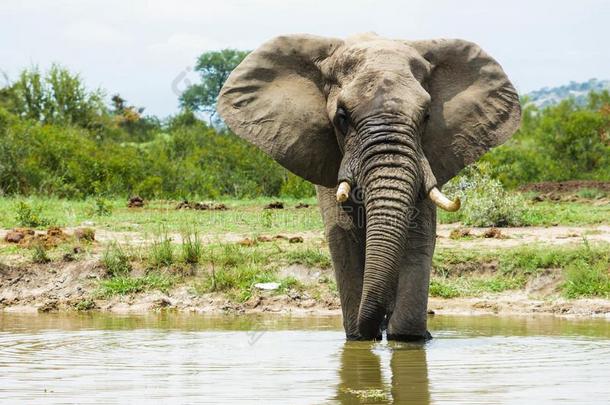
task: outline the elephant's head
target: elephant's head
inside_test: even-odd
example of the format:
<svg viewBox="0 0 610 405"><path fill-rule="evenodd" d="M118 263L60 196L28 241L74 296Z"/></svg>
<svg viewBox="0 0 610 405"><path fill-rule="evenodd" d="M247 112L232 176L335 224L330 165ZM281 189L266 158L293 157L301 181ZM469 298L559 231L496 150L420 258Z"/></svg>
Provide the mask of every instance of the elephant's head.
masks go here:
<svg viewBox="0 0 610 405"><path fill-rule="evenodd" d="M376 336L397 282L399 260L404 249L409 221L408 210L421 198L430 198L443 209L458 209L459 202L448 201L438 189L466 165L473 162L489 149L506 141L519 126L520 108L518 96L499 64L476 45L462 40L450 39L419 41L388 40L370 33L344 40L305 35L278 36L251 53L232 73L221 91L218 106L219 113L234 132L260 148L292 172L318 185L338 188L337 198L340 203L356 185L361 189L366 216L366 260L363 292L358 321L361 336L369 338Z"/></svg>

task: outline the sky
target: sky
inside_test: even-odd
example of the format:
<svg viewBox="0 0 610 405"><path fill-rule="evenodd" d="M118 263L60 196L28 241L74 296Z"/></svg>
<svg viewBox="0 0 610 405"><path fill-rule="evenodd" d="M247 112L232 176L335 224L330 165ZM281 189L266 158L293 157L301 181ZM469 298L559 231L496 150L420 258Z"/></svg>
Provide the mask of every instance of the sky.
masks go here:
<svg viewBox="0 0 610 405"><path fill-rule="evenodd" d="M178 96L189 83L197 82L198 77L192 70L197 56L206 51L226 48L253 49L278 34L305 33L342 38L353 34L372 31L382 36L400 39L461 38L475 42L500 62L520 93L592 78L610 79L610 0L521 0L503 1L481 0L373 0L178 0L174 1L140 0L53 0L0 0L0 70L13 80L22 69L36 65L44 70L56 62L80 74L91 88L102 87L109 96L118 93L131 104L147 108L145 112L164 117L179 111Z"/></svg>

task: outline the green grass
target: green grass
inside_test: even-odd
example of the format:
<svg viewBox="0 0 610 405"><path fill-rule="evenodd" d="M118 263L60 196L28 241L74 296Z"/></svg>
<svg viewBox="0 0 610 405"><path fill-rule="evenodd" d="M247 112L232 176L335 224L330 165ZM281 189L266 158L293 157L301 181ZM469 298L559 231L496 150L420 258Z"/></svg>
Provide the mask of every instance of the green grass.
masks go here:
<svg viewBox="0 0 610 405"><path fill-rule="evenodd" d="M110 297L116 295L125 295L138 293L151 290L159 290L166 293L176 282L176 278L172 276L158 273L151 273L141 277L134 277L127 275L121 276L117 276L101 281L99 288L99 295L103 297Z"/></svg>
<svg viewBox="0 0 610 405"><path fill-rule="evenodd" d="M329 254L319 249L305 248L291 251L286 254L289 264L301 264L310 267L316 267L324 269L331 267L331 260Z"/></svg>
<svg viewBox="0 0 610 405"><path fill-rule="evenodd" d="M174 248L171 240L166 234L153 242L149 249L148 261L149 265L153 268L157 268L168 267L175 263Z"/></svg>
<svg viewBox="0 0 610 405"><path fill-rule="evenodd" d="M51 260L47 253L47 251L43 245L41 244L35 244L32 249L32 261L35 263L42 264L49 263Z"/></svg>
<svg viewBox="0 0 610 405"><path fill-rule="evenodd" d="M102 263L106 269L108 275L113 276L124 276L131 272L132 268L129 257L118 243L111 243L106 248L102 257Z"/></svg>
<svg viewBox="0 0 610 405"><path fill-rule="evenodd" d="M460 291L456 286L445 280L441 279L433 279L430 283L429 291L429 295L435 297L449 298L453 298L457 297L461 295Z"/></svg>
<svg viewBox="0 0 610 405"><path fill-rule="evenodd" d="M608 224L610 216L610 205L594 205L590 203L576 202L557 202L545 201L536 203L527 202L527 208L522 215L523 226L542 226L565 225L585 225ZM459 215L455 213L449 213L438 209L438 221L443 224L459 222Z"/></svg>
<svg viewBox="0 0 610 405"><path fill-rule="evenodd" d="M96 199L76 200L69 200L52 197L0 198L0 227L9 229L19 226L17 212L20 202L25 202L38 210L38 214L49 222L64 227L80 226L84 221L93 221L98 228L116 231L136 231L151 234L157 233L159 229L178 232L183 229L198 229L203 234L225 234L229 232L245 234L275 234L324 229L315 198L298 199L282 198L286 208L282 210L263 210L264 206L278 198L261 198L245 200L227 199L215 201L226 204L229 209L224 211L175 210L178 201L147 201L145 209L130 209L126 207L128 199L119 199L105 200L105 208L111 211L111 215L96 215ZM309 208L293 209L300 201L310 204Z"/></svg>
<svg viewBox="0 0 610 405"><path fill-rule="evenodd" d="M202 257L203 253L203 247L202 242L197 232L193 230L194 231L183 232L182 238L181 249L181 259L184 263L189 264L195 264L199 263Z"/></svg>
<svg viewBox="0 0 610 405"><path fill-rule="evenodd" d="M476 296L486 293L497 293L509 290L517 290L523 288L529 279L548 269L559 269L563 272L565 280L560 288L567 298L590 297L608 297L610 293L610 245L603 243L593 245L586 242L576 246L532 246L480 252L472 250L438 249L433 259L433 272L430 290L430 296L449 298L461 296Z"/></svg>
<svg viewBox="0 0 610 405"><path fill-rule="evenodd" d="M564 295L569 298L588 297L610 298L610 268L608 260L600 259L592 263L581 260L571 263L565 270L566 280L563 287Z"/></svg>

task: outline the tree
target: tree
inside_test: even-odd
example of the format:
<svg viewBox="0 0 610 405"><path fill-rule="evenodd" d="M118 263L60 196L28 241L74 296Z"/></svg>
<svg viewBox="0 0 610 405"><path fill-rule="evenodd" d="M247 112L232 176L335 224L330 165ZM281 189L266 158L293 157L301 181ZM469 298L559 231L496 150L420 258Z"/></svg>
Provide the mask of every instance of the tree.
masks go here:
<svg viewBox="0 0 610 405"><path fill-rule="evenodd" d="M201 55L198 59L194 70L198 72L201 78L201 83L191 85L184 91L180 97L180 103L183 108L193 111L206 113L210 115L210 121L214 120L216 113L216 106L218 95L223 85L231 72L247 55L250 51L243 51L232 49L225 49L220 51L206 52Z"/></svg>
<svg viewBox="0 0 610 405"><path fill-rule="evenodd" d="M48 124L75 125L86 127L93 127L97 122L96 117L105 114L106 110L103 100L104 94L100 89L89 91L78 74L73 74L63 67L53 64L44 76L36 67L22 71L18 79L7 88L2 91L0 98L10 111L23 118L30 119Z"/></svg>

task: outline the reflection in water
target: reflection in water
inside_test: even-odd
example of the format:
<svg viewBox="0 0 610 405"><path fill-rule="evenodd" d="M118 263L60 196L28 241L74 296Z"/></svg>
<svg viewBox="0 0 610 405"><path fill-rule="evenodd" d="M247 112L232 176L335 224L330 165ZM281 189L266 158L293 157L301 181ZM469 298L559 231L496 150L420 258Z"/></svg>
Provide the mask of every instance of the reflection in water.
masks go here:
<svg viewBox="0 0 610 405"><path fill-rule="evenodd" d="M385 347L390 353L391 385L384 381L381 358L375 351L375 345L367 342L346 342L342 350L339 376L340 376L336 399L342 404L375 403L416 404L426 405L430 403L430 397L425 346L421 345L392 344Z"/></svg>

